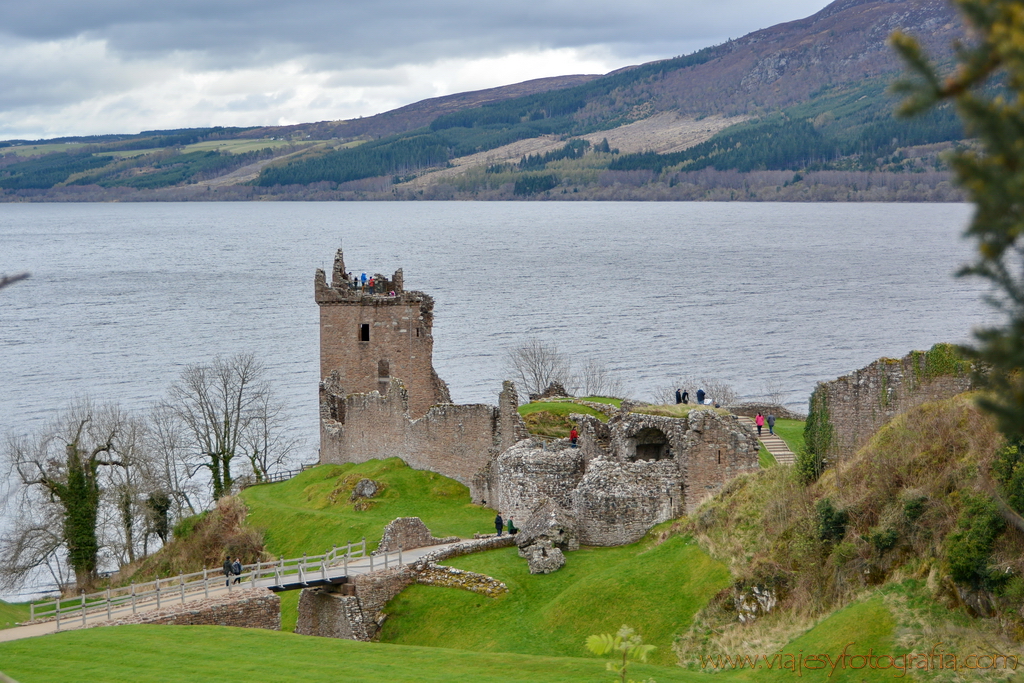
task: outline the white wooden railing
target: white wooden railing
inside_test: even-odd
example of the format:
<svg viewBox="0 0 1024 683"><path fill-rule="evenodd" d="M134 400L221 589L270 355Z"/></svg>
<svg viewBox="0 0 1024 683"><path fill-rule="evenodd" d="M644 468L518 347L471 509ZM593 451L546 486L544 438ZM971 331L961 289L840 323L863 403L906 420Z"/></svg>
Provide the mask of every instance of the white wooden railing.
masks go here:
<svg viewBox="0 0 1024 683"><path fill-rule="evenodd" d="M337 546L323 554L244 565L242 574L226 576L220 568L180 575L88 594L84 593L77 597L34 603L30 607L30 621L55 620L59 631L63 622L85 625L88 619L105 620L176 603L183 604L188 598L209 597L211 592L232 591L237 584L240 588L260 587L267 588L325 582L355 573L362 574L402 565L402 548L377 555L367 554L365 536L360 542ZM228 582L225 587L219 582Z"/></svg>

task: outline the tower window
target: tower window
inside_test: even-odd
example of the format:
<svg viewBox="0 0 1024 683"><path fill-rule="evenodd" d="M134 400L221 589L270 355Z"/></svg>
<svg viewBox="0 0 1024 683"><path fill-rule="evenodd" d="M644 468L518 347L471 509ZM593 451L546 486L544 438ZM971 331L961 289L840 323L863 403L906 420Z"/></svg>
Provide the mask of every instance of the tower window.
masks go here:
<svg viewBox="0 0 1024 683"><path fill-rule="evenodd" d="M417 327L416 330L416 337L422 337L422 328Z"/></svg>
<svg viewBox="0 0 1024 683"><path fill-rule="evenodd" d="M386 378L390 376L389 361L381 359L378 363L378 377L382 378Z"/></svg>
<svg viewBox="0 0 1024 683"><path fill-rule="evenodd" d="M370 342L370 325L365 323L360 325L360 341L365 342Z"/></svg>

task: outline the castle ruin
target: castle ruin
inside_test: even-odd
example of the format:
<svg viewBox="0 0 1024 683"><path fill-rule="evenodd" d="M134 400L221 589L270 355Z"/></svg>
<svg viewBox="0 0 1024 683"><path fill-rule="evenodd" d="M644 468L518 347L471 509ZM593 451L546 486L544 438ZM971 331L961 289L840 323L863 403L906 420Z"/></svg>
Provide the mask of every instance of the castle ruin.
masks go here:
<svg viewBox="0 0 1024 683"><path fill-rule="evenodd" d="M567 439L548 444L531 439L519 414L516 388L506 380L497 405L452 405L446 385L432 367L433 299L422 292L405 290L401 269L390 278L377 274L369 288L345 271L343 252L337 251L330 286L322 269L315 272L315 297L321 316L320 462L343 464L398 457L414 468L436 472L468 486L474 503L486 505L525 523L538 507L552 502L578 521L581 542L591 545L617 545L638 540L655 524L689 512L736 475L758 469L758 443L752 431L733 416L695 409L685 419L642 415L601 405L614 413L606 423L588 415L572 415L580 430L579 448L570 448Z"/></svg>

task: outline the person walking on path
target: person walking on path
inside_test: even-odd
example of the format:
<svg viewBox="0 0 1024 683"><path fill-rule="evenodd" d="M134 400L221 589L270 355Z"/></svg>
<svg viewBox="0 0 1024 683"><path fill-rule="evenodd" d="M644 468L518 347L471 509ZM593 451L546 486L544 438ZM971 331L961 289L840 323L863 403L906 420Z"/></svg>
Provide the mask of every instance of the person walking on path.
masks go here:
<svg viewBox="0 0 1024 683"><path fill-rule="evenodd" d="M703 405L705 397L705 392L702 388L697 390L696 396L698 404Z"/></svg>
<svg viewBox="0 0 1024 683"><path fill-rule="evenodd" d="M235 575L234 584L240 584L241 580L242 569L242 565L239 558L237 556L232 566L233 574Z"/></svg>
<svg viewBox="0 0 1024 683"><path fill-rule="evenodd" d="M682 404L688 404L689 397L688 395L688 391L684 390L682 393Z"/></svg>
<svg viewBox="0 0 1024 683"><path fill-rule="evenodd" d="M571 447L576 449L578 440L578 432L575 426L573 426L570 432L570 437Z"/></svg>
<svg viewBox="0 0 1024 683"><path fill-rule="evenodd" d="M762 433L762 428L764 424L765 420L764 416L759 412L757 412L755 419L756 428L757 426L758 437L760 437Z"/></svg>
<svg viewBox="0 0 1024 683"><path fill-rule="evenodd" d="M229 556L225 556L225 559L223 565L223 571L225 575L226 579L226 586L230 586L231 577L233 574L233 566Z"/></svg>
<svg viewBox="0 0 1024 683"><path fill-rule="evenodd" d="M503 531L504 525L504 521L499 512L495 518L494 524L496 529L497 536L501 536Z"/></svg>
<svg viewBox="0 0 1024 683"><path fill-rule="evenodd" d="M769 427L769 433L774 436L774 427L776 420L774 414L769 414L767 417L767 423Z"/></svg>
<svg viewBox="0 0 1024 683"><path fill-rule="evenodd" d="M675 400L677 405L682 403L683 402L682 395L680 389L677 388L675 392Z"/></svg>

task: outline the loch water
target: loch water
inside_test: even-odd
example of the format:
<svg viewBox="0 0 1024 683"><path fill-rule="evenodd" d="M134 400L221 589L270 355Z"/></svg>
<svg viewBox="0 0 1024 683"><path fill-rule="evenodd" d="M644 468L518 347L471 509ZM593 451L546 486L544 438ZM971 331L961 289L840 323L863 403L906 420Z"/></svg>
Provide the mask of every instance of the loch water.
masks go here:
<svg viewBox="0 0 1024 683"><path fill-rule="evenodd" d="M766 379L781 380L787 404L801 410L816 382L850 372L881 356L898 356L940 341L966 342L973 327L993 318L982 302L983 284L952 275L971 256L971 245L960 237L973 209L964 204L595 203L541 202L303 203L0 204L0 273L31 272L31 278L0 291L0 435L39 430L54 411L80 395L142 409L161 398L185 365L250 350L263 360L275 392L289 407L289 427L307 440L298 460L316 459L318 355L318 311L313 299L313 274L318 266L329 271L336 248L343 246L350 271L389 274L403 267L407 288L425 291L435 298L434 362L456 402L496 402L506 350L529 336L552 342L575 358L595 358L608 366L641 399L684 374L728 380L744 397L757 397Z"/></svg>

